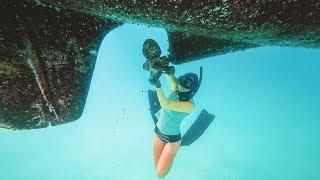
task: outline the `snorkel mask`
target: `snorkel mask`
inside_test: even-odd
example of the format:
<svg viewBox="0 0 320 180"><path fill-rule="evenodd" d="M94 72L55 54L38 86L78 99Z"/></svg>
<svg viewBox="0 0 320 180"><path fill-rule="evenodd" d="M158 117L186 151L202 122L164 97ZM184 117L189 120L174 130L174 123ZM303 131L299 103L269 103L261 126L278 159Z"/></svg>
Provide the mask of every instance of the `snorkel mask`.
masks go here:
<svg viewBox="0 0 320 180"><path fill-rule="evenodd" d="M179 77L178 80L178 99L181 101L188 101L195 95L199 88L202 80L203 68L201 65L200 70L200 77L198 80L198 75L194 73L187 73L184 75Z"/></svg>

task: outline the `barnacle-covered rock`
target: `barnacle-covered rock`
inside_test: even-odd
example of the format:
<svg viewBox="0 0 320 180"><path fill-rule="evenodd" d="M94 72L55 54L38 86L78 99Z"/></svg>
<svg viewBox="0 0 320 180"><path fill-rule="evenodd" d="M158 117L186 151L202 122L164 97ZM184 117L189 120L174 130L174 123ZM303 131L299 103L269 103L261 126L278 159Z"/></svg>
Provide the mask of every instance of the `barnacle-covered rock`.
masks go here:
<svg viewBox="0 0 320 180"><path fill-rule="evenodd" d="M179 64L221 54L257 47L274 45L279 46L294 46L312 48L320 48L320 2L316 0L284 0L280 1L250 0L213 0L209 1L187 0L152 0L148 1L130 0L13 0L2 2L0 8L0 127L10 129L33 129L46 127L50 124L56 125L76 120L81 116L83 110L97 55L98 48L103 38L109 31L123 23L145 24L154 27L161 27L167 30L169 39L169 55L172 63Z"/></svg>
<svg viewBox="0 0 320 180"><path fill-rule="evenodd" d="M66 10L45 6L38 6L34 4L21 1L17 2L8 1L2 4L0 10L1 17L0 41L0 127L11 129L29 129L42 128L50 125L56 125L65 123L76 120L81 116L83 110L91 79L94 67L98 49L103 38L107 32L120 24L112 20L104 19L83 13L70 10Z"/></svg>

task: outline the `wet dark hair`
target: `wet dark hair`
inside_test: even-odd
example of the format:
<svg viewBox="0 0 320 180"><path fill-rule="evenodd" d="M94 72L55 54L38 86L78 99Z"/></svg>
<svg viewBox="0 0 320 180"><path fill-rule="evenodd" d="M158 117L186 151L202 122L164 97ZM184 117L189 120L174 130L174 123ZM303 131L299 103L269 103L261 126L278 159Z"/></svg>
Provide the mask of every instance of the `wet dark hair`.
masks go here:
<svg viewBox="0 0 320 180"><path fill-rule="evenodd" d="M152 39L147 39L143 44L142 51L144 56L149 60L157 58L159 58L161 54L161 50L160 47L156 41ZM154 52L155 53L151 53L150 50L153 50Z"/></svg>
<svg viewBox="0 0 320 180"><path fill-rule="evenodd" d="M182 76L181 75L178 79L178 84L186 89L189 89L189 91L184 92L180 92L178 89L178 99L181 101L189 101L197 92L198 91L202 81L203 72L203 68L201 65L200 70L200 74L199 78L198 75L194 73L187 73Z"/></svg>
<svg viewBox="0 0 320 180"><path fill-rule="evenodd" d="M198 75L194 73L188 73L184 74L185 75L179 77L178 80L179 85L180 85L187 89L195 90L198 85Z"/></svg>
<svg viewBox="0 0 320 180"><path fill-rule="evenodd" d="M184 75L179 77L178 80L178 84L183 87L190 90L186 92L182 92L178 91L178 97L180 101L188 101L194 96L198 89L199 85L198 75L194 73L187 73Z"/></svg>

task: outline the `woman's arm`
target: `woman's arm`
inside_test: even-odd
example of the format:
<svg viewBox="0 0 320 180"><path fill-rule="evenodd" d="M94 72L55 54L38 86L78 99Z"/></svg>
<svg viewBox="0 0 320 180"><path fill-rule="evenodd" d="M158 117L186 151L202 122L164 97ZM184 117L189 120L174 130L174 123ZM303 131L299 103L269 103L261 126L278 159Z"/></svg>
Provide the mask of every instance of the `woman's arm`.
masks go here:
<svg viewBox="0 0 320 180"><path fill-rule="evenodd" d="M170 74L166 76L169 84L170 86L171 91L176 91L178 88L178 80L174 75Z"/></svg>
<svg viewBox="0 0 320 180"><path fill-rule="evenodd" d="M194 103L191 101L184 102L174 101L169 101L165 95L161 87L159 88L156 89L156 90L159 102L161 107L163 108L172 110L177 111L189 113L193 111L195 107Z"/></svg>

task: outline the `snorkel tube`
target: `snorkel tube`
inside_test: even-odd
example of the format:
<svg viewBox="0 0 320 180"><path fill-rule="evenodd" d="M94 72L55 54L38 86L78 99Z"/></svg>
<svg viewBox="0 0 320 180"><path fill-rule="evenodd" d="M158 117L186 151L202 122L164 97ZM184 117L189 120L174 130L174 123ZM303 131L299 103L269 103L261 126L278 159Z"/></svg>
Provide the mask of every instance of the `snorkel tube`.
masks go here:
<svg viewBox="0 0 320 180"><path fill-rule="evenodd" d="M197 93L200 87L202 81L203 71L203 66L201 66L200 69L200 73L197 89L196 87L195 93Z"/></svg>

